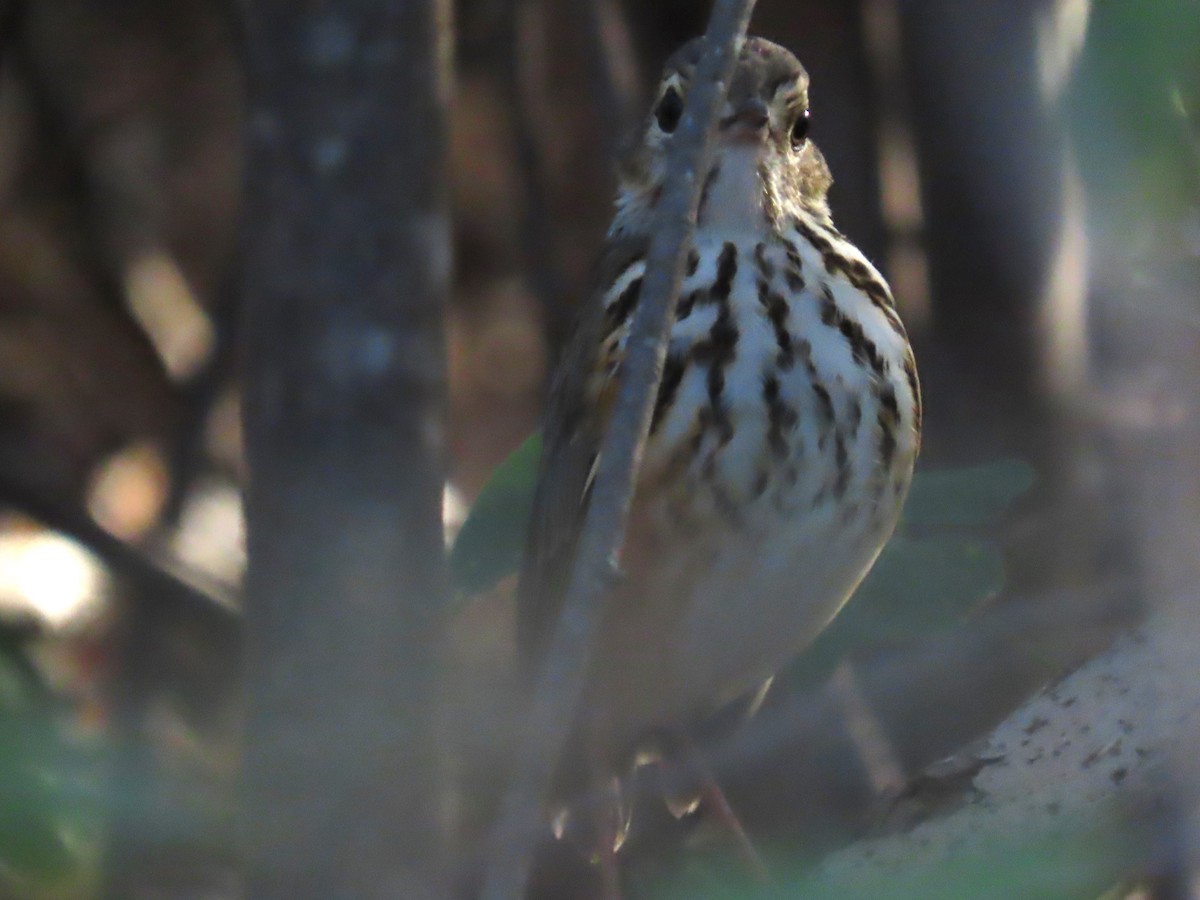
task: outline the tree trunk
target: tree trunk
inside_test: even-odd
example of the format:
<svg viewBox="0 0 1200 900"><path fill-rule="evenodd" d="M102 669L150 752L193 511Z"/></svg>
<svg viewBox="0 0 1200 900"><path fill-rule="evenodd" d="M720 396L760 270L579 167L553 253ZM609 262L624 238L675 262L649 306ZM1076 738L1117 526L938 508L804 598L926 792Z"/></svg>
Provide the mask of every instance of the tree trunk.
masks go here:
<svg viewBox="0 0 1200 900"><path fill-rule="evenodd" d="M245 424L249 468L246 612L249 706L243 825L250 898L435 897L441 894L431 700L446 607L440 508L443 479L445 378L443 312L450 269L450 230L445 182L447 67L450 26L445 4L435 0L296 5L286 0L248 2L246 51L251 91L244 242L245 338Z"/></svg>

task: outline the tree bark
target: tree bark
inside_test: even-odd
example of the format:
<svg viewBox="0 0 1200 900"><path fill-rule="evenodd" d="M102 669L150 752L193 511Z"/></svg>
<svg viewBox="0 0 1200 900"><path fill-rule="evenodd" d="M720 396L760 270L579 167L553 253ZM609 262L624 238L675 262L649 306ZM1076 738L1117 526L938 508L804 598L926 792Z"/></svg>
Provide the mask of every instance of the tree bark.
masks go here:
<svg viewBox="0 0 1200 900"><path fill-rule="evenodd" d="M246 54L251 88L243 265L245 314L244 397L250 484L247 494L246 658L249 692L243 828L250 898L437 897L441 892L431 700L446 607L440 507L443 481L445 376L443 313L450 269L450 233L445 175L449 16L441 0L355 0L298 6L285 0L253 0L247 4Z"/></svg>
<svg viewBox="0 0 1200 900"><path fill-rule="evenodd" d="M941 773L938 765L898 798L881 830L891 833L862 840L825 859L818 871L831 896L878 896L880 885L905 885L924 877L925 883L946 884L973 865L996 895L1029 896L1041 893L1028 884L1054 884L1053 896L1079 896L1067 888L1081 881L1110 885L1133 873L1184 874L1195 864L1196 802L1200 780L1195 749L1200 723L1193 670L1197 629L1194 591L1173 597L1159 597L1159 611L1138 630L1010 714L971 754L960 754L976 773L967 779ZM1064 845L1040 858L1019 855L1044 846L1050 840ZM1061 851L1073 847L1086 851L1081 864ZM957 759L948 767L971 773ZM946 813L926 819L930 809Z"/></svg>

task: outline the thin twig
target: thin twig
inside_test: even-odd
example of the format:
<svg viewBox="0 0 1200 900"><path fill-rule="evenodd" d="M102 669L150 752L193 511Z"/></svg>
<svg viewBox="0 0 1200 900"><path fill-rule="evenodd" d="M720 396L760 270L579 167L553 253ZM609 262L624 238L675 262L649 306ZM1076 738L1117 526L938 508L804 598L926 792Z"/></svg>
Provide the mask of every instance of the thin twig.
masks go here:
<svg viewBox="0 0 1200 900"><path fill-rule="evenodd" d="M553 772L569 734L583 690L597 624L619 559L634 486L662 370L671 311L682 278L683 254L693 235L702 182L701 173L707 170L716 118L736 61L736 48L747 26L755 0L717 0L706 37L707 50L699 65L683 117L668 153L668 173L655 230L648 252L641 301L631 326L623 378L611 420L612 424L601 445L597 471L569 587L538 684L514 766L514 771L493 835L492 853L482 896L485 900L513 900L523 895L539 832L539 816Z"/></svg>
<svg viewBox="0 0 1200 900"><path fill-rule="evenodd" d="M585 30L585 40L593 90L605 152L608 158L615 158L630 126L638 82L638 69L628 29L621 10L610 0L576 0L575 7Z"/></svg>
<svg viewBox="0 0 1200 900"><path fill-rule="evenodd" d="M521 227L524 261L528 279L542 309L549 344L555 353L563 346L572 320L571 309L563 302L566 282L556 245L542 145L543 119L532 95L529 74L530 60L540 48L532 47L531 16L544 13L528 0L508 0L504 8L499 35L501 80L508 107L524 205Z"/></svg>

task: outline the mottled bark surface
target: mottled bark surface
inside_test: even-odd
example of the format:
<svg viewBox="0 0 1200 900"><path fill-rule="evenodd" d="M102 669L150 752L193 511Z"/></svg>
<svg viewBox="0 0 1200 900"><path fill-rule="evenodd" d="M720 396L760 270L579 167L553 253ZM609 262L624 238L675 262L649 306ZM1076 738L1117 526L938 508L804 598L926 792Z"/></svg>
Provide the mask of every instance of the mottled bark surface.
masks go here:
<svg viewBox="0 0 1200 900"><path fill-rule="evenodd" d="M301 9L281 0L248 3L246 52L251 87L244 242L245 416L250 482L246 497L249 561L246 585L247 660L250 708L246 755L244 833L250 896L257 898L437 896L438 856L430 701L444 607L440 501L443 479L443 309L450 267L444 167L448 22L439 1L322 3Z"/></svg>

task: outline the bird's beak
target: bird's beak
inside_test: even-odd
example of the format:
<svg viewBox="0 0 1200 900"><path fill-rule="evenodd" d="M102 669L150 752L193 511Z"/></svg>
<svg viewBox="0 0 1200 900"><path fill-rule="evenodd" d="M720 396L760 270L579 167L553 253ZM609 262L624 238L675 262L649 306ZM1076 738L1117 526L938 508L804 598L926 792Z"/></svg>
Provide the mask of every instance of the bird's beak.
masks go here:
<svg viewBox="0 0 1200 900"><path fill-rule="evenodd" d="M757 96L742 101L732 113L721 121L720 130L725 139L737 141L756 141L761 139L769 128L770 120L769 112L763 100Z"/></svg>

